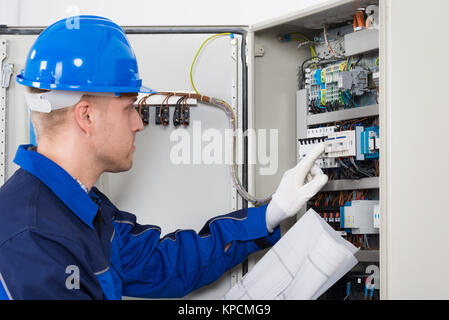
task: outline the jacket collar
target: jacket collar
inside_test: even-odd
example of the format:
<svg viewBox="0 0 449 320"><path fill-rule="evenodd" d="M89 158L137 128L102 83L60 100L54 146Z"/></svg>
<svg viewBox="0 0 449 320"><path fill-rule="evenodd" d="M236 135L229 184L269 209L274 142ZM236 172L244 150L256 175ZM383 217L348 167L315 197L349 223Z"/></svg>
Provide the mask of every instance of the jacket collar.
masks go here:
<svg viewBox="0 0 449 320"><path fill-rule="evenodd" d="M69 207L74 214L90 227L94 228L92 223L98 211L98 206L82 188L76 180L66 171L56 163L35 151L27 150L33 145L20 145L15 156L14 162L24 170L33 175L50 188L63 203Z"/></svg>

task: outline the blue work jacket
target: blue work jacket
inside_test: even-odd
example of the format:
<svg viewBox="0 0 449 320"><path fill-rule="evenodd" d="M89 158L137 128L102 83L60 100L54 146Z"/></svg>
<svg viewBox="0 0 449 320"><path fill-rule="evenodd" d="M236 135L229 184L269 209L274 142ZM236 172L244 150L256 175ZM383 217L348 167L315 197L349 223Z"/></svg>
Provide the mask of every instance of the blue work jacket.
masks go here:
<svg viewBox="0 0 449 320"><path fill-rule="evenodd" d="M0 189L0 299L120 299L124 296L153 298L170 297L181 297L219 278L223 273L244 260L250 253L273 245L280 237L279 227L270 235L267 230L265 216L266 206L245 209L210 219L198 234L192 230L178 230L161 238L161 230L158 226L137 224L135 215L118 209L104 194L94 187L87 193L73 177L57 164L35 151L30 150L29 145L19 146L14 162L21 167L14 174ZM232 244L225 250L227 243Z"/></svg>

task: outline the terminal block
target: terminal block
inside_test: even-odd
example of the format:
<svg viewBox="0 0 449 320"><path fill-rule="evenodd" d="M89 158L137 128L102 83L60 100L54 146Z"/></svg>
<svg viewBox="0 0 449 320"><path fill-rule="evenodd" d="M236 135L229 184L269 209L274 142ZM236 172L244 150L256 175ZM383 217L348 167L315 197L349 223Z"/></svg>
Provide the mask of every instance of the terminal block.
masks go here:
<svg viewBox="0 0 449 320"><path fill-rule="evenodd" d="M347 61L343 60L339 63L330 65L322 69L306 69L306 87L309 93L309 106L312 108L324 109L326 111L333 111L339 108L347 108L350 106L356 106L353 100L353 96L361 96L369 90L369 72L363 68L354 65L349 71Z"/></svg>
<svg viewBox="0 0 449 320"><path fill-rule="evenodd" d="M155 118L155 124L157 125L161 125L167 126L169 123L169 108L167 107L156 107Z"/></svg>
<svg viewBox="0 0 449 320"><path fill-rule="evenodd" d="M181 125L181 106L179 105L178 104L175 108L173 116L173 124L176 128L177 127Z"/></svg>
<svg viewBox="0 0 449 320"><path fill-rule="evenodd" d="M138 111L144 125L148 125L149 123L149 116L150 118L149 111L149 107L147 106L142 106L140 109L140 113L139 111L139 107L136 106L136 110Z"/></svg>
<svg viewBox="0 0 449 320"><path fill-rule="evenodd" d="M182 123L186 126L188 126L190 122L190 107L187 105L185 105L182 109Z"/></svg>

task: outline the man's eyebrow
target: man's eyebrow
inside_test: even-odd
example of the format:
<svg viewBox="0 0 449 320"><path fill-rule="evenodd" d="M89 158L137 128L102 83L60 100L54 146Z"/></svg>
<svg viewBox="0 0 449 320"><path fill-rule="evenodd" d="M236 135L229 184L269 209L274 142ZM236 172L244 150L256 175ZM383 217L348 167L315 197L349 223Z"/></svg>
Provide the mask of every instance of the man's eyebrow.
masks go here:
<svg viewBox="0 0 449 320"><path fill-rule="evenodd" d="M136 97L133 98L129 105L131 105L135 103L138 99L137 95Z"/></svg>

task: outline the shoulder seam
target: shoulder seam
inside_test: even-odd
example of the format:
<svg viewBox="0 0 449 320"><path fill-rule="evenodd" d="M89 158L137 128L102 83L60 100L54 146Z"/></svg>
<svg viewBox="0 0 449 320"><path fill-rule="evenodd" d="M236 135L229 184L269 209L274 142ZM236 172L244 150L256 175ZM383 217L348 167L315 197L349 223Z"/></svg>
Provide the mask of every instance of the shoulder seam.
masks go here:
<svg viewBox="0 0 449 320"><path fill-rule="evenodd" d="M0 244L0 249L8 242L14 238L28 231L32 232L33 231L39 231L35 234L48 235L54 236L56 237L67 240L78 245L79 247L79 243L76 241L70 238L60 235L39 230L35 227L31 227L29 226L27 227L22 229L11 236L5 240L1 243Z"/></svg>
<svg viewBox="0 0 449 320"><path fill-rule="evenodd" d="M19 235L33 228L28 226L29 227L26 227L18 231L14 234L2 242L0 244L0 248L6 243L14 238Z"/></svg>

